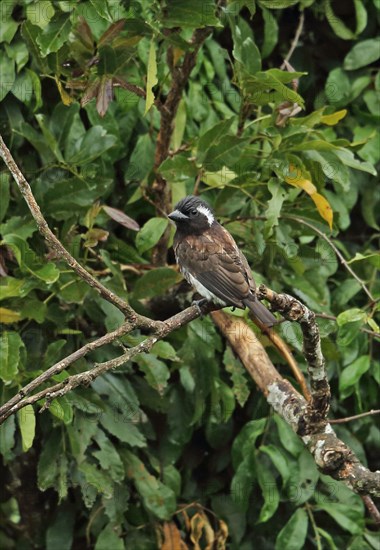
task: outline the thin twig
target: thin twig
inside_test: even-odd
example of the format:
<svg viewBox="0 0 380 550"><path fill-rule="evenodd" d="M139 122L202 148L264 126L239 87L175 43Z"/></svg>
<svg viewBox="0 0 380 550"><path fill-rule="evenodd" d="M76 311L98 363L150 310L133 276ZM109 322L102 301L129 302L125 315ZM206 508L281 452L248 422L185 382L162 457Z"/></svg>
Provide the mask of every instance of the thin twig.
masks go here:
<svg viewBox="0 0 380 550"><path fill-rule="evenodd" d="M376 410L372 410L352 416L339 419L333 419L329 420L330 425L331 424L337 424L349 422L358 419L373 415L380 414L380 409Z"/></svg>
<svg viewBox="0 0 380 550"><path fill-rule="evenodd" d="M72 364L92 351L107 344L111 343L123 335L128 333L133 329L133 325L127 322L122 325L114 331L107 334L91 342L89 342L48 369L25 386L13 397L10 400L0 407L0 424L2 424L7 417L13 414L13 407L21 401L38 387L56 375L65 370Z"/></svg>
<svg viewBox="0 0 380 550"><path fill-rule="evenodd" d="M304 13L305 12L301 11L299 21L294 38L291 44L291 46L287 54L284 59L284 61L281 67L282 71L286 66L286 63L289 62L294 52L294 51L297 46L301 35L303 30L304 22Z"/></svg>
<svg viewBox="0 0 380 550"><path fill-rule="evenodd" d="M302 218L296 216L288 215L282 215L281 218L293 220L306 226L310 228L314 231L328 243L331 248L332 248L342 264L352 276L360 285L369 298L370 298L371 302L375 302L375 300L371 293L364 283L352 269L347 262L341 253L331 240L325 234L312 224L308 222Z"/></svg>
<svg viewBox="0 0 380 550"><path fill-rule="evenodd" d="M26 393L30 393L34 389L50 378L55 374L64 370L67 366L94 349L112 341L128 331L130 325L124 325L115 331L81 348L52 367L34 380L3 406L1 410L5 411L0 418L0 424L13 414L27 405L36 403L42 399L47 399L40 412L48 408L53 400L66 394L81 385L88 385L96 378L106 372L122 365L138 354L149 352L155 343L163 338L174 330L183 326L201 315L205 315L214 309L221 307L206 303L202 308L194 305L164 321L159 323L160 328L155 332L154 336L149 337L139 344L127 350L122 355L103 363L95 365L90 369L84 372L70 376L63 381L39 392L29 397L25 397Z"/></svg>
<svg viewBox="0 0 380 550"><path fill-rule="evenodd" d="M369 513L374 521L377 528L378 530L380 527L380 514L379 510L369 495L361 495L361 497Z"/></svg>
<svg viewBox="0 0 380 550"><path fill-rule="evenodd" d="M319 318L335 321L337 320L337 317L333 315L322 313L316 313L315 316ZM380 333L366 328L362 326L359 330L364 333L368 334L377 338L380 338Z"/></svg>

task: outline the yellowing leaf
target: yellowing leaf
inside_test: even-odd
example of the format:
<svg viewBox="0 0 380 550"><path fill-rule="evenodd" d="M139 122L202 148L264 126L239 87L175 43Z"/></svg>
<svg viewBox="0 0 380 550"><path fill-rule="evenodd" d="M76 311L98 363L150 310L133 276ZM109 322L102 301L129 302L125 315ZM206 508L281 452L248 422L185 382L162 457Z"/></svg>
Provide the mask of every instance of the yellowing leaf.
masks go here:
<svg viewBox="0 0 380 550"><path fill-rule="evenodd" d="M152 89L158 82L157 77L157 66L155 45L154 38L152 38L150 45L148 61L147 73L146 96L146 102L144 115L146 115L150 109L154 102L154 95Z"/></svg>
<svg viewBox="0 0 380 550"><path fill-rule="evenodd" d="M336 125L339 121L345 117L347 113L347 109L344 109L328 115L323 115L321 118L321 122L327 125L331 126Z"/></svg>
<svg viewBox="0 0 380 550"><path fill-rule="evenodd" d="M329 203L325 197L318 193L315 193L310 196L315 203L319 213L324 220L329 224L330 230L332 229L333 217L333 211Z"/></svg>
<svg viewBox="0 0 380 550"><path fill-rule="evenodd" d="M284 178L287 183L303 190L311 197L315 204L320 215L329 225L330 229L332 229L333 217L333 211L327 199L317 192L317 189L311 181L303 177L302 174L301 169L294 166L295 165L289 164L289 176Z"/></svg>
<svg viewBox="0 0 380 550"><path fill-rule="evenodd" d="M55 80L60 96L62 101L65 106L69 106L74 101L70 96L65 90L60 80L57 76L55 76Z"/></svg>
<svg viewBox="0 0 380 550"><path fill-rule="evenodd" d="M17 322L20 320L21 316L18 312L10 310L10 309L0 307L0 323L4 323L4 324Z"/></svg>
<svg viewBox="0 0 380 550"><path fill-rule="evenodd" d="M300 188L310 195L314 194L317 190L313 183L311 181L301 177L294 178L289 177L284 179L287 183Z"/></svg>

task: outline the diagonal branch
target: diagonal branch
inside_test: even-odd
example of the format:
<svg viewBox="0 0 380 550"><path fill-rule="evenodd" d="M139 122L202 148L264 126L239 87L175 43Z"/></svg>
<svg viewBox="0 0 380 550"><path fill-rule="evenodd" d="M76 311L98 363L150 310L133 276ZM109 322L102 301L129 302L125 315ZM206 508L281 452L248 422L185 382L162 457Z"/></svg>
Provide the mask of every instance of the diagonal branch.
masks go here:
<svg viewBox="0 0 380 550"><path fill-rule="evenodd" d="M64 370L71 364L91 351L115 340L119 337L129 332L133 327L130 323L126 323L114 331L86 345L53 366L22 389L17 394L0 408L0 425L9 417L27 405L34 404L43 399L47 399L40 412L49 407L51 401L68 393L80 385L88 385L99 376L108 371L124 364L138 354L149 352L155 343L170 333L200 316L220 307L208 303L201 307L194 305L162 322L154 335L146 339L136 346L129 349L122 355L106 362L94 365L90 370L70 376L63 381L48 388L42 390L36 394L27 397L32 391L55 375Z"/></svg>
<svg viewBox="0 0 380 550"><path fill-rule="evenodd" d="M30 186L14 160L9 150L0 135L0 155L9 169L35 220L39 231L45 239L49 247L54 251L58 258L66 262L78 275L83 280L90 286L98 291L103 298L114 305L121 311L122 311L128 320L137 326L143 326L147 328L155 328L155 322L151 320L138 315L125 301L104 286L96 279L82 266L77 261L65 248L53 233L49 227L35 199Z"/></svg>
<svg viewBox="0 0 380 550"><path fill-rule="evenodd" d="M122 325L114 331L107 334L91 342L89 342L48 369L25 386L12 398L0 408L0 424L2 424L7 417L14 413L13 407L21 401L38 387L50 379L64 370L72 364L92 351L114 341L118 338L132 331L133 325L127 322Z"/></svg>

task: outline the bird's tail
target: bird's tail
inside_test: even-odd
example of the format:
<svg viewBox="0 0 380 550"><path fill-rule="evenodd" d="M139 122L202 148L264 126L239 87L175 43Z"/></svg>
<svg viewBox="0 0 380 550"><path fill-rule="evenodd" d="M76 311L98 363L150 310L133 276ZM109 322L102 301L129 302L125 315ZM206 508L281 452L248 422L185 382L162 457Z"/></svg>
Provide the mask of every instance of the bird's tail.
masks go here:
<svg viewBox="0 0 380 550"><path fill-rule="evenodd" d="M268 327L271 327L278 322L278 321L272 313L259 301L257 299L253 300L246 300L242 302L250 309L253 314L257 319Z"/></svg>

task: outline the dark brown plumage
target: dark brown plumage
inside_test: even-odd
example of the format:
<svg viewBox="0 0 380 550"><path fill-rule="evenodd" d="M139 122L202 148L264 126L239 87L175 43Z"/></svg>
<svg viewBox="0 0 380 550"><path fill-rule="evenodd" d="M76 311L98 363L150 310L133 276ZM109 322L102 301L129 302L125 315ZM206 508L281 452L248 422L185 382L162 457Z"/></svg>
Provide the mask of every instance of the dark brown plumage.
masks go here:
<svg viewBox="0 0 380 550"><path fill-rule="evenodd" d="M273 326L277 320L268 309L255 298L255 284L246 258L238 248L231 234L215 220L212 212L207 204L198 198L189 196L178 203L169 217L176 223L177 229L174 241L174 250L177 262L186 279L201 295L209 300L222 305L235 307L243 309L247 306L257 318L267 326Z"/></svg>

